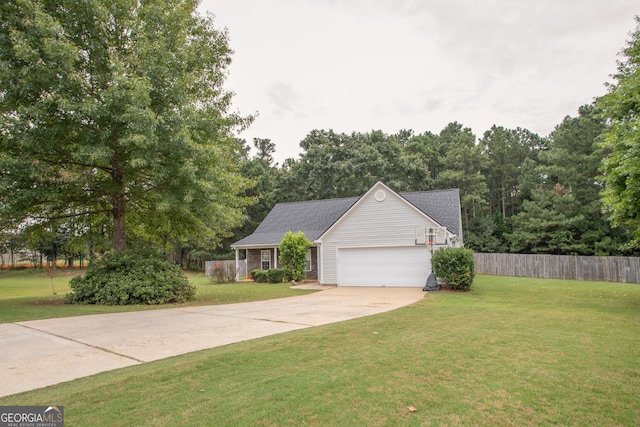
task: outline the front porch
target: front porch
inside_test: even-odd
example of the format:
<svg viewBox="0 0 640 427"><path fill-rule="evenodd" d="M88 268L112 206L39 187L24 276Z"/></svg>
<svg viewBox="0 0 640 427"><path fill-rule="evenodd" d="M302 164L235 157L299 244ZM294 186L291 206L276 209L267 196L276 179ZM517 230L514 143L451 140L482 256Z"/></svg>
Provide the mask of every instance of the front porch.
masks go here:
<svg viewBox="0 0 640 427"><path fill-rule="evenodd" d="M246 248L246 254L247 272L249 273L254 270L267 270L279 267L278 262L278 246L273 247L251 248ZM309 250L307 257L307 266L305 270L308 280L318 280L318 268L319 264L318 259L318 252L317 247L312 246ZM236 263L239 263L239 252L240 248L236 248Z"/></svg>

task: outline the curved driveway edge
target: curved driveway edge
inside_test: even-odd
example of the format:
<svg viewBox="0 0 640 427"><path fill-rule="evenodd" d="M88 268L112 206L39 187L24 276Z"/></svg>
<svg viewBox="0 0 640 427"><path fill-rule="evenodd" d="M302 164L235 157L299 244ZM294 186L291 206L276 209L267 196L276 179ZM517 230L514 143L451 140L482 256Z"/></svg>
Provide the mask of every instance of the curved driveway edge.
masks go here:
<svg viewBox="0 0 640 427"><path fill-rule="evenodd" d="M416 302L425 296L421 288L332 287L322 291L306 295L272 300L223 305L187 307L124 313L104 314L0 324L0 371L3 377L0 383L0 397L67 381L106 371L196 351L300 329L348 320L389 311Z"/></svg>

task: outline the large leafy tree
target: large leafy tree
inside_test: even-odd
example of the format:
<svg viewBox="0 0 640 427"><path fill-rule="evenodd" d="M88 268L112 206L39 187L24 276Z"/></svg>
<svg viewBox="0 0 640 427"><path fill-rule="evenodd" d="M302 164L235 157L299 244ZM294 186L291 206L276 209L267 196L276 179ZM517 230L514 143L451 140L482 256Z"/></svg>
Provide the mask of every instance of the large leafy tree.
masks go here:
<svg viewBox="0 0 640 427"><path fill-rule="evenodd" d="M401 139L402 135L388 135L380 131L375 131L364 133L354 132L350 135L323 130L313 130L299 144L304 151L299 160L288 159L283 166L279 185L286 190L281 193L279 201L306 200L357 196L362 194L380 179L400 191L408 191L413 188L407 179L408 175L405 166L412 162L404 154L404 147ZM429 170L419 171L415 176L420 177L416 182L418 186L425 178L421 175Z"/></svg>
<svg viewBox="0 0 640 427"><path fill-rule="evenodd" d="M518 188L518 180L526 159L537 159L537 154L545 145L545 141L537 135L525 129L520 128L514 129L508 129L494 125L491 129L485 132L483 137L479 142L487 158L485 173L489 190L488 196L490 213L494 215L498 214L504 219L518 213L523 201L521 193Z"/></svg>
<svg viewBox="0 0 640 427"><path fill-rule="evenodd" d="M237 230L234 239L238 239L252 233L267 215L275 204L276 190L276 184L279 172L278 166L274 162L273 155L275 151L275 144L270 139L254 138L253 144L257 152L252 158L245 158L242 163L241 170L243 176L251 181L253 186L245 191L245 195L251 198L253 204L247 207L246 212L247 218L241 230ZM246 151L249 151L247 146Z"/></svg>
<svg viewBox="0 0 640 427"><path fill-rule="evenodd" d="M281 179L281 187L288 189L279 195L279 201L308 200L351 196L353 185L353 171L355 159L353 159L350 148L352 144L348 135L335 133L331 130L312 130L300 143L300 147L304 150L299 160L287 160L283 166L284 173Z"/></svg>
<svg viewBox="0 0 640 427"><path fill-rule="evenodd" d="M607 121L607 128L603 135L602 147L608 152L600 167L606 187L602 193L604 207L609 214L613 225L618 226L623 225L630 226L634 231L636 244L640 244L640 17L636 17L637 26L622 54L624 58L618 64L618 72L613 76L615 83L609 85L609 92L597 100L597 104Z"/></svg>
<svg viewBox="0 0 640 427"><path fill-rule="evenodd" d="M512 229L512 217L522 210L523 201L528 199L531 192L523 191L519 184L522 174L526 169L525 164L531 162L535 163L539 152L545 145L545 139L523 128L511 129L493 125L491 129L485 132L479 143L486 158L483 173L486 177L487 187L488 212L475 218L470 225L474 232L466 235L465 244L477 251L494 252L503 252L508 250L509 241L508 236Z"/></svg>
<svg viewBox="0 0 640 427"><path fill-rule="evenodd" d="M403 145L402 155L400 159L400 173L404 175L404 180L407 186L406 191L426 191L433 188L433 178L434 168L437 167L439 157L436 151L438 137L430 132L426 132L420 135L414 135L412 130L403 130L398 133L397 137Z"/></svg>
<svg viewBox="0 0 640 427"><path fill-rule="evenodd" d="M236 165L238 147L231 135L232 129L246 125L251 120L228 112L232 96L223 86L231 53L226 32L214 28L212 18L198 15L196 0L145 0L134 2L123 0L5 0L0 6L0 185L3 189L0 199L1 217L14 219L31 218L43 222L70 217L83 218L88 228L97 219L110 218L112 245L117 251L126 248L127 234L146 239L185 239L189 236L215 236L240 223L244 198L236 196L244 184Z"/></svg>
<svg viewBox="0 0 640 427"><path fill-rule="evenodd" d="M456 188L460 190L462 217L464 227L468 230L472 220L486 213L488 203L486 198L488 191L485 176L481 173L485 168L487 158L480 145L476 144L476 138L470 128L464 128L460 123L454 122L449 124L440 132L439 136L441 143L445 148L445 154L442 160L443 170L436 178L435 184L438 189Z"/></svg>

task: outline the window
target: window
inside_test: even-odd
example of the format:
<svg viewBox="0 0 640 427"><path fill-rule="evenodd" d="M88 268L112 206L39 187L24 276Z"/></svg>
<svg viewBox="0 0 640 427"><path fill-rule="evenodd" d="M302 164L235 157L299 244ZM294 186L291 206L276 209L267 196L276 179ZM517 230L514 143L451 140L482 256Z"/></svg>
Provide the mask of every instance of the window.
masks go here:
<svg viewBox="0 0 640 427"><path fill-rule="evenodd" d="M264 270L269 270L271 267L271 251L269 250L262 250L261 253L261 269Z"/></svg>
<svg viewBox="0 0 640 427"><path fill-rule="evenodd" d="M306 259L304 270L307 271L311 271L312 269L312 262L311 249L307 250Z"/></svg>
<svg viewBox="0 0 640 427"><path fill-rule="evenodd" d="M436 230L433 228L429 228L428 231L428 243L432 245L435 243L436 239Z"/></svg>

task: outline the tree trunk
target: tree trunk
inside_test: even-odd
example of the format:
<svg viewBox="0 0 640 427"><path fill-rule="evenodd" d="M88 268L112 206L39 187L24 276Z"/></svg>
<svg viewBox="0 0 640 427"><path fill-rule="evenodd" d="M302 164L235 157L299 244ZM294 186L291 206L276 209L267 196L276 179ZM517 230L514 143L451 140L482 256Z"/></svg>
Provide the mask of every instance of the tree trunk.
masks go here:
<svg viewBox="0 0 640 427"><path fill-rule="evenodd" d="M124 194L114 194L112 198L113 207L112 211L113 217L113 248L117 251L123 251L126 247L125 218L125 198Z"/></svg>
<svg viewBox="0 0 640 427"><path fill-rule="evenodd" d="M126 203L124 179L124 168L119 159L118 151L116 150L111 158L112 172L112 178L117 189L112 195L113 234L113 247L115 251L123 251L126 247L125 218L125 211Z"/></svg>

